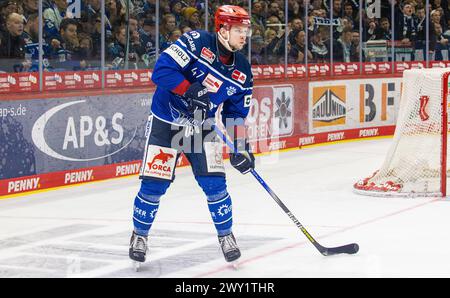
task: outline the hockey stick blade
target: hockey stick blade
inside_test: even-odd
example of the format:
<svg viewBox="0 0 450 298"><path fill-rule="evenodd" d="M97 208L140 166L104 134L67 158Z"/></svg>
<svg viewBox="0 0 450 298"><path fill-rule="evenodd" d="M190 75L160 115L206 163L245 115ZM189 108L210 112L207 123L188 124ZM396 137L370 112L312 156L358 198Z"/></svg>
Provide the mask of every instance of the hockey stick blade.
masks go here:
<svg viewBox="0 0 450 298"><path fill-rule="evenodd" d="M285 210L291 219L316 248L321 254L325 256L329 256L339 254L356 254L359 250L359 245L355 243L345 245L336 247L325 247L318 243L309 233L295 217L279 199L273 193L273 198L277 201L279 201L279 205Z"/></svg>
<svg viewBox="0 0 450 298"><path fill-rule="evenodd" d="M327 248L320 245L316 242L317 243L319 247L316 246L321 253L323 254L321 255L327 256L339 254L356 254L359 250L359 245L355 243L350 244L342 246Z"/></svg>

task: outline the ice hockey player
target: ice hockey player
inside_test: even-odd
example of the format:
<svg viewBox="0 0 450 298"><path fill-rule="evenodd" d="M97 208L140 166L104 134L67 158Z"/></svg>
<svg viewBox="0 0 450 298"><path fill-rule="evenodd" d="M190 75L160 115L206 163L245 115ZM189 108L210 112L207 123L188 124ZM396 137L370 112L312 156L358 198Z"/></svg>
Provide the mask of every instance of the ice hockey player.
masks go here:
<svg viewBox="0 0 450 298"><path fill-rule="evenodd" d="M214 119L218 106L222 104L221 118L237 150L230 154L230 161L233 167L245 174L255 167L255 160L245 135L245 120L251 104L253 80L250 64L241 52L246 43L246 38L251 35L250 18L246 10L238 6L224 5L217 8L215 15L216 32L212 34L201 30L185 33L161 54L154 68L152 79L157 87L152 100L151 113L148 124L148 139L140 175L141 181L140 189L134 201L133 216L134 230L130 239L129 256L137 264L146 260L148 235L158 209L161 198L175 178L174 171L181 152L185 154L191 165L196 180L206 196L209 209L218 234L219 242L227 263L236 261L241 255L232 231L232 202L227 190L222 154L222 144L209 123Z"/></svg>

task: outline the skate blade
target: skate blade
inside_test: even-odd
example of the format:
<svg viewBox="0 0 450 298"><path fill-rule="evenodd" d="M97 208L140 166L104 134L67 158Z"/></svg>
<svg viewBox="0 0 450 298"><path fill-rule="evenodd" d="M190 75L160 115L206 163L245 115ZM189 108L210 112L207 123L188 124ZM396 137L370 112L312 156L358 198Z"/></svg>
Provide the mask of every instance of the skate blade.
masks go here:
<svg viewBox="0 0 450 298"><path fill-rule="evenodd" d="M141 262L136 261L132 261L132 265L135 272L139 272L141 267Z"/></svg>
<svg viewBox="0 0 450 298"><path fill-rule="evenodd" d="M238 270L240 267L240 265L238 261L232 261L231 263L230 261L230 265L234 270Z"/></svg>

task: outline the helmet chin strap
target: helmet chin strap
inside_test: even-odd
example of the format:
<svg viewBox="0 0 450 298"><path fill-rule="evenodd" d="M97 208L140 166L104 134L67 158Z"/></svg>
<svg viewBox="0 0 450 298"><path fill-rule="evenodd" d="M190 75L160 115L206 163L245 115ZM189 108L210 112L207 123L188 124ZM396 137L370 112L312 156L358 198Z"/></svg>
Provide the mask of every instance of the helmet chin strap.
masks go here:
<svg viewBox="0 0 450 298"><path fill-rule="evenodd" d="M238 50L233 48L232 47L229 43L230 32L228 31L227 30L228 36L226 39L220 32L219 30L218 34L218 38L219 40L226 49L232 52L236 52Z"/></svg>

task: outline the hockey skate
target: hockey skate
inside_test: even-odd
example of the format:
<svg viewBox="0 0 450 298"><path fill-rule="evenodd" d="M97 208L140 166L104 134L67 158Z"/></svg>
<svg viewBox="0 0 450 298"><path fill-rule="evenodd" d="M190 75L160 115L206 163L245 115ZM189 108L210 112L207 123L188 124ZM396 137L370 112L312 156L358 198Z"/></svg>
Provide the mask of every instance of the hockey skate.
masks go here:
<svg viewBox="0 0 450 298"><path fill-rule="evenodd" d="M141 263L145 262L146 258L146 254L148 249L147 243L148 241L148 237L146 236L142 236L137 234L133 231L130 241L129 253L129 257L133 260L133 266L135 270L136 271L140 271L139 270Z"/></svg>
<svg viewBox="0 0 450 298"><path fill-rule="evenodd" d="M232 232L230 234L223 236L219 236L218 239L226 261L231 263L233 267L233 268L237 269L237 259L239 259L241 255L240 251L238 247L234 236Z"/></svg>

